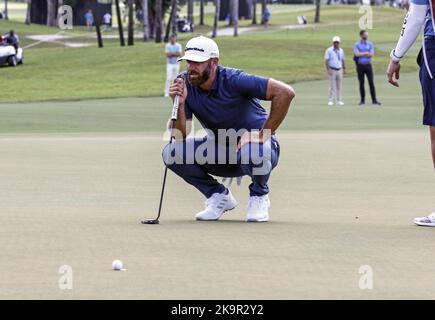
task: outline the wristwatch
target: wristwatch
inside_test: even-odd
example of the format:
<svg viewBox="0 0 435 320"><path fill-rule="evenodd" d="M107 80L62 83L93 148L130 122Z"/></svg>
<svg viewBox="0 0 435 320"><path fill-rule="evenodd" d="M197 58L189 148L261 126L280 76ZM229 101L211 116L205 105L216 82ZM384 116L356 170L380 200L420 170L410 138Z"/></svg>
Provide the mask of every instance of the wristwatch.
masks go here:
<svg viewBox="0 0 435 320"><path fill-rule="evenodd" d="M400 62L403 57L397 57L395 54L395 49L393 49L390 54L390 57L392 61L396 63Z"/></svg>

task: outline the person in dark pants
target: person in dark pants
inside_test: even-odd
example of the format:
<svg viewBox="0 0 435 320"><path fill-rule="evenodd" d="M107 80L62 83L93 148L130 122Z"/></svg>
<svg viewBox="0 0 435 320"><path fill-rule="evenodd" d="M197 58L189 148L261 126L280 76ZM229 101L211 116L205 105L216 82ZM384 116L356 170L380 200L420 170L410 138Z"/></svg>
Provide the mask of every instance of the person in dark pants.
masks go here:
<svg viewBox="0 0 435 320"><path fill-rule="evenodd" d="M268 210L270 205L268 183L272 170L277 166L280 153L280 148L275 132L285 118L295 94L291 87L276 80L246 73L240 70L219 65L219 48L213 40L200 35L187 42L184 56L178 60L186 60L186 70L171 85L169 93L173 100L178 95L179 109L173 132L176 140L165 146L162 153L164 162L167 167L189 184L194 187L207 198L205 209L196 215L196 220L219 220L224 212L234 209L237 203L228 187L218 182L213 176L228 177L250 176L251 180L246 222L265 222L269 220ZM188 137L191 130L194 116L208 133L205 137ZM269 113L262 107L260 100L272 101Z"/></svg>
<svg viewBox="0 0 435 320"><path fill-rule="evenodd" d="M360 33L361 40L355 43L354 48L354 55L356 64L359 83L360 93L360 101L359 105L365 105L365 89L364 80L366 75L369 83L370 91L371 96L373 105L381 105L381 103L377 100L376 96L376 92L374 82L374 76L371 61L374 54L374 46L372 42L368 41L368 32L363 29Z"/></svg>
<svg viewBox="0 0 435 320"><path fill-rule="evenodd" d="M435 0L411 0L409 10L405 18L396 47L391 51L389 64L387 70L387 80L394 86L399 87L400 67L400 63L414 43L423 29L422 49L419 54L418 63L420 67L420 73L419 73L422 92L423 107L423 119L422 123L429 128L433 165L435 170L435 81L434 77L435 73L435 9ZM427 216L414 218L414 223L420 226L435 227L435 210Z"/></svg>

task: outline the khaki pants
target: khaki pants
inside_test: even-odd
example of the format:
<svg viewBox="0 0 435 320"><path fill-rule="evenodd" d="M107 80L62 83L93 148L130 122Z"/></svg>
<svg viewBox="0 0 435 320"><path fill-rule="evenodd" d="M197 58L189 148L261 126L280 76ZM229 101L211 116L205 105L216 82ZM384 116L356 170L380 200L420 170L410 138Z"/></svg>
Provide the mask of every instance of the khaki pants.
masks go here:
<svg viewBox="0 0 435 320"><path fill-rule="evenodd" d="M338 70L329 69L330 72L329 77L329 101L333 103L335 98L335 102L342 101L342 85L343 71L342 69Z"/></svg>

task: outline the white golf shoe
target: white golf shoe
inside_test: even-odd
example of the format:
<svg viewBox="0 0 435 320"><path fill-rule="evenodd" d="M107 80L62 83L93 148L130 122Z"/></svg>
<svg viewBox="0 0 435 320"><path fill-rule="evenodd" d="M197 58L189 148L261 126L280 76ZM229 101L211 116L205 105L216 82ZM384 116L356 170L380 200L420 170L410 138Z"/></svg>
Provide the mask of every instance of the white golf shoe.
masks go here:
<svg viewBox="0 0 435 320"><path fill-rule="evenodd" d="M435 227L435 211L428 216L424 217L419 217L414 219L414 223L417 225L422 226L426 226Z"/></svg>
<svg viewBox="0 0 435 320"><path fill-rule="evenodd" d="M337 104L339 106L344 106L344 102L340 101L338 101Z"/></svg>
<svg viewBox="0 0 435 320"><path fill-rule="evenodd" d="M231 210L235 208L237 204L237 202L231 193L231 192L228 188L228 194L220 193L214 193L211 197L207 199L205 203L206 207L203 211L199 212L196 216L196 220L207 221L213 221L217 220L227 211Z"/></svg>
<svg viewBox="0 0 435 320"><path fill-rule="evenodd" d="M261 196L251 196L248 203L247 216L246 222L266 222L269 220L269 216L268 209L270 206L270 201L268 195L265 195Z"/></svg>
<svg viewBox="0 0 435 320"><path fill-rule="evenodd" d="M331 101L329 101L328 104L328 106L332 106L335 104Z"/></svg>

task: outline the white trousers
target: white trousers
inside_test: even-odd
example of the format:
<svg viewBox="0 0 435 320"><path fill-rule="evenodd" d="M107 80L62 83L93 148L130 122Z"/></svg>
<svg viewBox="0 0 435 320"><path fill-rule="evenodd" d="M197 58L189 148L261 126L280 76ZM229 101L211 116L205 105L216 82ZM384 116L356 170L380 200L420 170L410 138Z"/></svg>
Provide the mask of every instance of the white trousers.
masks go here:
<svg viewBox="0 0 435 320"><path fill-rule="evenodd" d="M330 69L329 82L329 101L333 103L335 98L335 102L341 101L342 99L342 85L343 73L342 69L340 70L336 70Z"/></svg>
<svg viewBox="0 0 435 320"><path fill-rule="evenodd" d="M169 88L173 80L177 77L179 73L180 65L179 63L175 64L169 64L168 62L167 67L167 74L165 88L165 96L168 96L169 94Z"/></svg>

